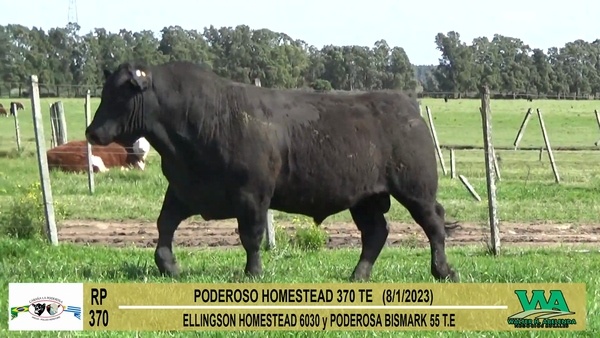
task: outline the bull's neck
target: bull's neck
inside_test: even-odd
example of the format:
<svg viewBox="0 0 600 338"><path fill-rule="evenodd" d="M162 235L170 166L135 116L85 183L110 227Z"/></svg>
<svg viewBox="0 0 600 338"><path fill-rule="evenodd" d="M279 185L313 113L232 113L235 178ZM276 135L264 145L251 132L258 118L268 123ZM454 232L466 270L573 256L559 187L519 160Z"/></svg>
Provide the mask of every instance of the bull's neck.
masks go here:
<svg viewBox="0 0 600 338"><path fill-rule="evenodd" d="M150 143L161 156L173 160L186 160L191 155L187 150L193 149L198 150L212 147L229 136L230 129L227 125L230 121L230 117L214 107L219 107L219 97L211 98L197 96L189 98L179 93L170 93L170 98L161 100L159 96L158 118L151 126L146 137Z"/></svg>

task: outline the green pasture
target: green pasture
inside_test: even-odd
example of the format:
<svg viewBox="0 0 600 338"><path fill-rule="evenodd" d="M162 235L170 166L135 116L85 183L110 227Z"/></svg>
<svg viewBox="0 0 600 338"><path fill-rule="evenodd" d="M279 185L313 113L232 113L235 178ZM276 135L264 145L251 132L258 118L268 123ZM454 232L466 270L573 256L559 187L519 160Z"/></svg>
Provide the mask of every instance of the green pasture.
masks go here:
<svg viewBox="0 0 600 338"><path fill-rule="evenodd" d="M159 276L154 264L152 249L87 247L66 244L56 247L51 247L32 241L1 239L0 244L0 295L8 295L8 282L51 282L166 283L170 282L203 283L345 283L360 254L357 249L342 249L327 251L303 251L285 248L263 253L264 275L254 280L244 277L243 272L245 257L242 249L230 250L210 250L174 249L182 267L182 276L176 280ZM460 274L462 283L587 283L587 330L583 332L522 332L518 333L496 332L404 332L400 331L354 332L245 332L218 333L202 332L193 333L173 332L128 332L38 333L32 332L10 333L11 337L218 337L224 336L245 337L285 337L289 335L296 337L363 337L367 336L386 337L597 337L600 332L600 273L600 252L576 253L575 248L537 249L505 248L501 258L494 258L480 248L453 248L448 250L449 260ZM383 250L374 268L371 281L379 283L406 283L435 282L429 273L430 255L428 249L388 248ZM7 335L7 314L0 316L0 336ZM7 297L1 297L1 308L7 309Z"/></svg>
<svg viewBox="0 0 600 338"><path fill-rule="evenodd" d="M34 240L17 240L0 236L0 303L7 309L8 282L97 282L134 283L195 282L200 283L253 282L307 283L346 282L359 257L360 249L342 249L326 251L305 251L291 247L281 247L263 254L264 275L253 281L243 276L245 257L243 249L227 250L202 250L174 248L184 272L179 280L159 276L154 263L153 249L92 247L63 244L57 247L50 247ZM29 337L215 337L227 336L260 337L310 336L347 337L599 337L600 332L600 254L597 247L582 254L574 247L544 248L504 248L500 257L494 258L482 247L448 248L448 260L460 274L462 283L587 283L587 332L404 332L400 331L384 332L208 332L188 333L166 332L109 332L86 333L60 332L8 332L8 315L0 316L0 336ZM554 152L562 182L556 185L546 152L541 162L536 151L496 151L500 158L501 179L497 191L500 221L517 222L600 222L600 177L599 173L600 152ZM151 152L146 172L112 172L96 176L96 195L89 196L86 173L78 175L51 172L53 197L67 212L67 218L111 220L132 219L156 221L167 184L159 169L159 156ZM552 146L592 146L600 137L593 111L600 108L599 101L558 101L492 100L494 142L496 146L511 146L527 108L541 108ZM39 180L29 100L21 100L27 107L20 114L21 135L25 148L23 155L15 154L13 118L0 118L0 212L5 212L15 192ZM487 196L485 188L484 156L482 151L456 151L458 173L466 176L482 198L481 203L474 200L458 179L452 180L449 175L440 177L439 201L445 206L449 217L462 221L486 223L487 214ZM425 99L422 104L431 108L439 140L443 144L483 145L479 100L452 100L445 104L443 100ZM428 249L385 247L375 266L371 281L379 283L404 283L435 282L430 274L430 254ZM83 99L62 99L66 111L69 140L82 139L84 126ZM520 146L544 147L537 117L533 114ZM394 201L387 220L413 222L406 210ZM50 145L49 105L55 99L43 99L42 103L46 146ZM350 221L349 212L343 212L329 218L326 222ZM275 212L275 220L291 220L293 215ZM444 151L444 160L449 171L449 151ZM99 102L94 100L92 106L93 112ZM10 100L0 100L6 107Z"/></svg>
<svg viewBox="0 0 600 338"><path fill-rule="evenodd" d="M540 162L538 151L496 151L500 158L501 181L497 189L500 221L523 222L543 221L566 222L600 222L600 178L599 173L600 152L555 152L561 183L556 185L546 152ZM167 182L161 174L157 153L151 150L146 172L126 172L114 171L96 176L96 195L90 196L87 186L87 174L66 174L59 172L51 172L53 195L57 203L65 206L70 218L109 220L133 219L156 220ZM495 146L511 146L527 109L541 109L552 146L592 146L600 137L600 132L593 113L594 109L600 109L598 101L493 100L491 104L494 142ZM465 176L483 199L480 203L474 200L458 179L450 179L449 151L443 150L443 157L449 174L444 177L439 166L440 178L439 200L446 207L448 216L462 221L485 222L487 215L484 158L483 151L455 151L457 172ZM25 100L26 110L20 112L19 117L24 154L16 158L13 118L0 118L0 171L0 211L17 188L39 180L30 102ZM451 100L447 103L440 99L423 99L423 115L426 105L430 107L440 143L444 145L483 145L483 139L479 100ZM82 139L85 122L82 99L62 99L66 111L69 140ZM534 112L519 146L543 147L544 143L537 116ZM55 99L43 99L41 104L44 115L44 127L46 147L50 147L51 132L49 118L49 105ZM408 212L394 201L387 219L413 222ZM348 211L330 217L327 221L351 221ZM282 213L275 213L276 220L289 220L292 216ZM92 103L92 115L100 101L95 98ZM1 100L6 107L9 100Z"/></svg>

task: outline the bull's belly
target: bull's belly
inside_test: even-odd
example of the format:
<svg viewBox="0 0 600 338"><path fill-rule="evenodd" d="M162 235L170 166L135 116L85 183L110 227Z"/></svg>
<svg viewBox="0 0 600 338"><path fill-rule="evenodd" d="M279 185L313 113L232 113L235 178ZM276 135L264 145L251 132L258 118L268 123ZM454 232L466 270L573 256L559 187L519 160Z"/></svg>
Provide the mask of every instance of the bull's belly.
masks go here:
<svg viewBox="0 0 600 338"><path fill-rule="evenodd" d="M236 217L233 205L225 190L211 185L213 184L190 184L182 186L174 186L171 184L175 191L178 198L190 211L192 215L200 215L205 221L228 219Z"/></svg>
<svg viewBox="0 0 600 338"><path fill-rule="evenodd" d="M278 184L271 201L271 209L292 213L302 214L317 219L324 219L339 212L349 209L365 197L387 191L386 185L380 183L375 180L371 181L357 179L355 182L342 180L335 180L327 182L321 181L305 181L297 183Z"/></svg>

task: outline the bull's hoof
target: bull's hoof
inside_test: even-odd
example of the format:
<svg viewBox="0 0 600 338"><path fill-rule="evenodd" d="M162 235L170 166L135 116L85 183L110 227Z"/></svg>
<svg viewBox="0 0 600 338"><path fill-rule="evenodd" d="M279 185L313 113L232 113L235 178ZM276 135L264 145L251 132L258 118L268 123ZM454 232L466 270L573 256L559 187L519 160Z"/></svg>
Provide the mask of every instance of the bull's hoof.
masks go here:
<svg viewBox="0 0 600 338"><path fill-rule="evenodd" d="M163 276L172 277L177 277L179 276L181 271L180 270L179 266L177 264L173 264L171 265L167 265L162 267L162 269L159 265L159 271Z"/></svg>
<svg viewBox="0 0 600 338"><path fill-rule="evenodd" d="M261 268L259 267L254 267L250 268L246 268L245 271L246 276L251 277L253 278L258 277L263 273Z"/></svg>
<svg viewBox="0 0 600 338"><path fill-rule="evenodd" d="M180 274L180 268L175 259L172 253L166 248L160 248L155 251L155 262L158 268L161 275L173 277L178 277Z"/></svg>
<svg viewBox="0 0 600 338"><path fill-rule="evenodd" d="M371 267L367 266L368 265L359 264L355 269L352 274L350 278L351 281L370 281Z"/></svg>
<svg viewBox="0 0 600 338"><path fill-rule="evenodd" d="M460 282L460 280L459 276L454 270L450 269L450 273L449 274L446 278L450 281L456 283Z"/></svg>
<svg viewBox="0 0 600 338"><path fill-rule="evenodd" d="M433 276L438 280L441 281L448 281L458 283L460 279L457 273L448 265L447 265L445 270L442 274L438 271L432 271Z"/></svg>
<svg viewBox="0 0 600 338"><path fill-rule="evenodd" d="M350 278L351 281L360 282L365 282L370 280L370 275L362 275L353 273Z"/></svg>

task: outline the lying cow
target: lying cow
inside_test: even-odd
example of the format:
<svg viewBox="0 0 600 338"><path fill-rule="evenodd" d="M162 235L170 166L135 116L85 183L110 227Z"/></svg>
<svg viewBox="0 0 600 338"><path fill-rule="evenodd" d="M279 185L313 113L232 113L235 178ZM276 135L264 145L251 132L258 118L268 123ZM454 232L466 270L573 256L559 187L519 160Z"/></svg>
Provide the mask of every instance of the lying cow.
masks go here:
<svg viewBox="0 0 600 338"><path fill-rule="evenodd" d="M107 71L100 104L90 125L86 130L86 137L92 144L107 145L113 142L130 142L141 136L146 137L162 158L162 171L169 183L157 224L159 236L154 258L160 272L176 276L180 270L172 251L174 234L181 221L198 214L206 220L237 219L240 238L247 257L245 272L254 277L262 272L260 245L267 223L268 209L310 216L317 225L333 214L349 209L355 223L362 234L362 253L352 275L354 280L369 279L372 268L386 241L389 231L385 215L390 210L390 195L406 208L428 237L431 249L431 272L435 278L458 281L458 276L448 263L445 251L445 238L451 227L446 227L444 207L437 201L438 178L436 156L431 134L415 100L399 92L383 91L352 94L323 93L272 89L238 83L222 78L207 68L187 62L172 62L154 67L125 63L113 72Z"/></svg>
<svg viewBox="0 0 600 338"><path fill-rule="evenodd" d="M106 172L112 167L119 167L123 170L129 170L129 168L133 168L141 170L145 170L145 161L151 146L145 138L140 138L133 143L129 148L116 143L112 143L105 146L92 145L92 164L94 172ZM69 172L84 172L88 170L87 151L87 140L81 141L71 141L59 146L53 148L47 151L47 157L49 168Z"/></svg>

